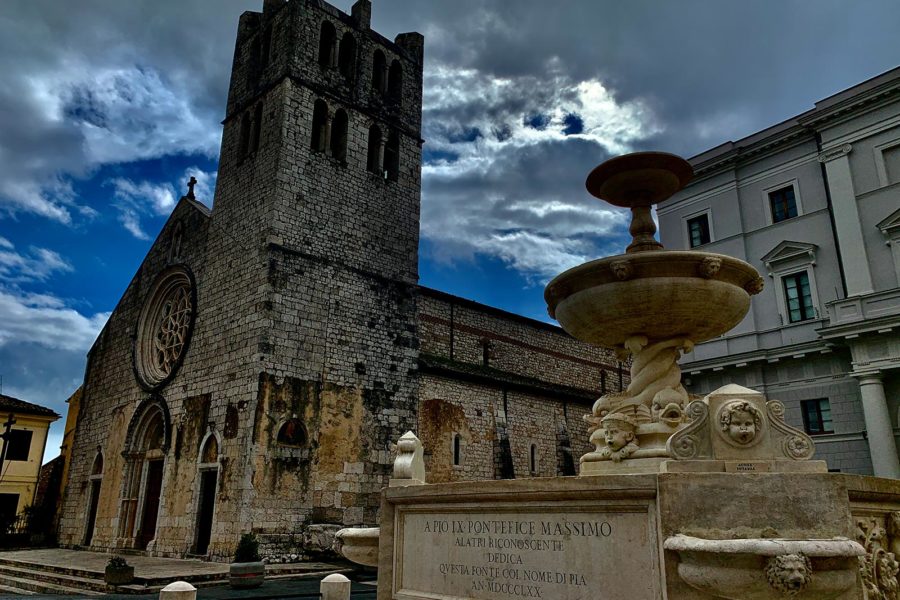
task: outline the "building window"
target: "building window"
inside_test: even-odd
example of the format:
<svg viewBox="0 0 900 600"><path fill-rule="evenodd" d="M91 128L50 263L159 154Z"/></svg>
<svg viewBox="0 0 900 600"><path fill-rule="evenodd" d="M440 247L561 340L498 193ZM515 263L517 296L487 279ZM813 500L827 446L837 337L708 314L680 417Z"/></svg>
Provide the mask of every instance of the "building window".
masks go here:
<svg viewBox="0 0 900 600"><path fill-rule="evenodd" d="M396 131L392 131L389 135L385 148L384 159L384 174L386 180L393 181L397 181L399 174L399 136Z"/></svg>
<svg viewBox="0 0 900 600"><path fill-rule="evenodd" d="M7 447L6 460L11 461L27 461L32 440L33 432L29 430L10 430L7 442Z"/></svg>
<svg viewBox="0 0 900 600"><path fill-rule="evenodd" d="M710 236L709 219L708 214L701 214L701 215L688 219L687 224L689 236L690 246L692 248L702 245L707 244L711 241Z"/></svg>
<svg viewBox="0 0 900 600"><path fill-rule="evenodd" d="M791 184L785 187L769 192L769 199L773 223L777 223L790 218L796 217L798 214L794 188Z"/></svg>
<svg viewBox="0 0 900 600"><path fill-rule="evenodd" d="M356 41L354 37L351 33L347 32L341 39L338 62L339 73L350 82L354 79L356 60Z"/></svg>
<svg viewBox="0 0 900 600"><path fill-rule="evenodd" d="M380 158L382 138L381 130L377 125L373 124L369 130L369 135L367 153L367 160L366 167L369 172L376 173L381 173L381 163Z"/></svg>
<svg viewBox="0 0 900 600"><path fill-rule="evenodd" d="M806 400L801 402L802 417L805 431L812 435L834 433L831 413L830 404L828 399L822 398L823 399Z"/></svg>
<svg viewBox="0 0 900 600"><path fill-rule="evenodd" d="M336 34L334 26L329 21L324 21L321 27L320 34L318 63L323 67L330 67L334 66L336 39Z"/></svg>
<svg viewBox="0 0 900 600"><path fill-rule="evenodd" d="M453 466L461 466L461 437L459 433L454 434L453 441Z"/></svg>
<svg viewBox="0 0 900 600"><path fill-rule="evenodd" d="M347 152L348 114L342 109L338 109L335 114L332 125L331 140L331 153L334 158L342 162L346 162Z"/></svg>
<svg viewBox="0 0 900 600"><path fill-rule="evenodd" d="M15 520L17 514L19 499L19 494L15 493L0 493L0 534L6 533Z"/></svg>
<svg viewBox="0 0 900 600"><path fill-rule="evenodd" d="M379 95L383 95L385 91L385 81L386 61L384 53L380 50L375 50L373 57L373 65L371 85L374 91Z"/></svg>
<svg viewBox="0 0 900 600"><path fill-rule="evenodd" d="M327 104L320 99L315 102L313 113L311 143L311 149L316 152L324 152L326 147L326 134L328 110Z"/></svg>
<svg viewBox="0 0 900 600"><path fill-rule="evenodd" d="M397 104L401 104L402 88L402 67L398 60L394 59L391 64L388 75L388 100Z"/></svg>
<svg viewBox="0 0 900 600"><path fill-rule="evenodd" d="M782 277L789 320L790 323L798 322L815 318L815 310L813 305L812 296L810 289L809 277L807 271L805 271Z"/></svg>
<svg viewBox="0 0 900 600"><path fill-rule="evenodd" d="M530 463L530 470L531 474L535 474L537 471L537 448L535 444L530 444L530 454L529 456L530 460L529 465Z"/></svg>

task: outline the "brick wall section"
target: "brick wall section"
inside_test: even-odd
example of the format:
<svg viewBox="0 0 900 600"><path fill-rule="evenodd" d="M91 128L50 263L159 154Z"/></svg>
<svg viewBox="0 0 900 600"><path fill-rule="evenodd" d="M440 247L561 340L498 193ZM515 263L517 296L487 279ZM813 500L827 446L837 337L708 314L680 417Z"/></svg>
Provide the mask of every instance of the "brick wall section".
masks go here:
<svg viewBox="0 0 900 600"><path fill-rule="evenodd" d="M484 342L489 342L489 367L554 384L594 391L599 396L602 370L606 372L607 392L619 390L619 364L613 351L588 345L573 338L558 327L481 305L434 290L422 287L419 305L422 353L444 357L470 364L483 364ZM630 381L627 365L622 365L622 386L627 387Z"/></svg>
<svg viewBox="0 0 900 600"><path fill-rule="evenodd" d="M581 455L593 449L588 442L587 426L580 416L590 411L590 401L568 401L513 391L504 392L503 388L432 375L423 374L420 379L419 432L424 445L427 480L433 483L442 482L501 478L500 466L496 461L495 447L499 422L505 424L512 453L515 477L549 477L563 474L558 464L558 431L565 428L572 441L572 452L576 464ZM453 464L453 437L458 434L461 438L461 458L459 466ZM530 466L530 450L532 443L537 447L536 471L532 473Z"/></svg>

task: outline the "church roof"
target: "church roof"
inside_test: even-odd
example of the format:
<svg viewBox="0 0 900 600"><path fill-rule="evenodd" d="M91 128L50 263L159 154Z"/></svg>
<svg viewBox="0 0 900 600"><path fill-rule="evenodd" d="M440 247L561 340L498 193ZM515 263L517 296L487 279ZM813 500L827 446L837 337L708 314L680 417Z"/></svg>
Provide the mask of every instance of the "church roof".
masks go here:
<svg viewBox="0 0 900 600"><path fill-rule="evenodd" d="M11 412L21 414L26 414L46 416L51 416L57 418L61 416L51 409L28 402L6 395L0 394L0 415Z"/></svg>

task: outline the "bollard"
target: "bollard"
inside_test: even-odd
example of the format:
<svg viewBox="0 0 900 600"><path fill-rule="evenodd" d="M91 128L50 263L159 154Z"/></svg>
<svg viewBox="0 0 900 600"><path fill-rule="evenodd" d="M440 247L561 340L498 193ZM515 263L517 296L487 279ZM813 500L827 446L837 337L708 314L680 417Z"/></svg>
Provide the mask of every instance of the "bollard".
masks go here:
<svg viewBox="0 0 900 600"><path fill-rule="evenodd" d="M196 588L188 582L180 581L176 581L164 587L160 592L159 596L160 600L196 600L197 594Z"/></svg>
<svg viewBox="0 0 900 600"><path fill-rule="evenodd" d="M321 600L349 600L351 583L349 579L343 575L339 574L332 574L321 580L320 588Z"/></svg>

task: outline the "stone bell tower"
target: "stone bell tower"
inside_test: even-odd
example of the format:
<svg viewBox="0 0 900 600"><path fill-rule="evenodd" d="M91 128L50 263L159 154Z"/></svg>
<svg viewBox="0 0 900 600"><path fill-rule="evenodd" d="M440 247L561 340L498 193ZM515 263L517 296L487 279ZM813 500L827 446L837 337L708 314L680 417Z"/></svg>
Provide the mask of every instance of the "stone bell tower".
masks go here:
<svg viewBox="0 0 900 600"><path fill-rule="evenodd" d="M246 12L240 17L225 120L209 247L209 289L228 291L208 317L220 320L228 333L218 341L226 353L238 345L242 372L235 376L241 445L246 451L239 461L244 480L237 523L260 534L264 551L293 545L309 531L337 525L375 523L379 491L390 471L389 442L415 426L418 348L416 306L420 190L423 39L419 33L400 34L393 42L370 29L371 2L358 0L348 15L319 0L265 0L262 13Z"/></svg>

